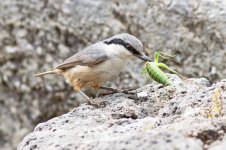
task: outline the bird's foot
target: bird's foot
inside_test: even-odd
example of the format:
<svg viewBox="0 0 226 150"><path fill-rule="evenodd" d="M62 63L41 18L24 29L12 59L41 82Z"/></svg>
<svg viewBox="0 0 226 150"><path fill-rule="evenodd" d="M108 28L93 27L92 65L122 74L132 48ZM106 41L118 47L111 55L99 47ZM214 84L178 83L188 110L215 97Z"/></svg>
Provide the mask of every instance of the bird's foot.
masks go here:
<svg viewBox="0 0 226 150"><path fill-rule="evenodd" d="M93 106L97 108L101 108L106 107L107 103L108 104L110 103L108 101L104 101L100 99L99 98L99 102L97 99L97 101L92 98L91 98L81 91L78 92L86 99L88 104Z"/></svg>
<svg viewBox="0 0 226 150"><path fill-rule="evenodd" d="M136 94L137 93L136 90L135 92L136 88L124 88L126 89L122 89L122 93L129 94Z"/></svg>
<svg viewBox="0 0 226 150"><path fill-rule="evenodd" d="M124 89L118 89L107 87L102 86L99 88L110 91L111 92L104 92L99 94L98 97L100 96L104 96L116 93L120 93L131 94L136 94L135 90L134 92L135 89L134 88Z"/></svg>
<svg viewBox="0 0 226 150"><path fill-rule="evenodd" d="M102 108L106 107L109 103L108 101L100 100L95 100L92 98L88 98L90 99L86 99L88 100L88 104L97 108Z"/></svg>

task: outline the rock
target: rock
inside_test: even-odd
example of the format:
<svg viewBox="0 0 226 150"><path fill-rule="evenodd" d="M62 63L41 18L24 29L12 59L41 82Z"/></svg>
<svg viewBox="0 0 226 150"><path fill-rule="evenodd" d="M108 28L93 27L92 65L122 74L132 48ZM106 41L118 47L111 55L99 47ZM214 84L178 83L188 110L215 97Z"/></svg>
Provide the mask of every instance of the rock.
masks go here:
<svg viewBox="0 0 226 150"><path fill-rule="evenodd" d="M226 113L226 86L225 82L219 82L210 86L206 86L208 81L202 78L198 79L191 79L183 81L175 75L168 75L173 84L165 87L156 83L150 84L142 88L135 90L139 93L144 92L148 93L145 101L143 97L132 99L130 95L122 94L115 94L96 99L99 100L107 100L110 104L103 108L97 108L84 104L76 108L72 111L61 116L52 119L46 122L38 124L32 133L28 134L19 145L18 150L37 149L125 149L186 149L191 150L195 149L199 150L211 148L212 149L220 149L224 144L221 140L226 134L226 118L224 114ZM220 90L217 101L222 103L221 105L222 109L217 116L208 117L216 108L210 108L215 104L213 99L216 89Z"/></svg>
<svg viewBox="0 0 226 150"><path fill-rule="evenodd" d="M68 57L90 44L104 39L117 33L126 32L130 33L138 37L143 43L148 54L152 56L152 51L157 50L162 50L166 52L174 52L170 49L177 49L175 59L166 61L169 66L186 76L195 78L206 77L212 84L226 76L226 60L225 41L226 33L225 24L226 2L219 0L193 0L189 1L173 0L145 0L139 1L135 0L113 1L95 0L97 1L83 0L19 0L1 0L0 5L0 94L0 122L2 123L0 127L0 136L3 142L0 142L0 147L7 149L13 149L17 146L16 142L21 135L19 130L30 131L38 123L49 119L67 112L76 107L83 102L79 95L75 94L70 86L67 85L62 78L54 76L47 76L43 78L34 78L33 74L51 69ZM119 88L132 87L141 87L148 83L140 74L143 63L138 60L133 60L128 66L122 74L116 79L106 84ZM85 91L90 95L96 96L96 91L89 90ZM149 109L154 111L154 107Z"/></svg>

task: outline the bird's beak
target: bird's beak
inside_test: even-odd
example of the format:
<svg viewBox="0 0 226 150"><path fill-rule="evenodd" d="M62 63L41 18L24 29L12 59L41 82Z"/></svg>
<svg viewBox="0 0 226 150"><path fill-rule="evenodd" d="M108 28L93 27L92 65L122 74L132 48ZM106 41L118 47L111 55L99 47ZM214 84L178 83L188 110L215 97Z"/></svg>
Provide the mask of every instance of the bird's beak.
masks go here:
<svg viewBox="0 0 226 150"><path fill-rule="evenodd" d="M151 62L151 59L147 56L143 54L143 55L138 56L138 58L139 58L144 61L147 62L147 61Z"/></svg>

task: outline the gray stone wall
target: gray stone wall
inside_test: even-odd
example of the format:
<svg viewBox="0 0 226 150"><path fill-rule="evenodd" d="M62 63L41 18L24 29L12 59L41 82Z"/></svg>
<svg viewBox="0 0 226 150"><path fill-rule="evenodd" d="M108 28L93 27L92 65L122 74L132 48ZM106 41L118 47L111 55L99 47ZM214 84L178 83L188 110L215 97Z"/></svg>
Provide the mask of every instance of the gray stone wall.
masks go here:
<svg viewBox="0 0 226 150"><path fill-rule="evenodd" d="M124 0L122 1L86 0L2 0L0 2L0 123L0 146L6 149L15 148L23 136L32 129L38 123L67 112L78 105L82 100L64 81L61 77L54 76L47 76L43 78L34 78L32 75L37 72L49 70L65 59L90 44L115 34L123 32L127 32L140 38L144 45L148 54L152 56L151 52L158 49L169 53L173 49L177 49L175 58L166 62L168 65L177 70L182 74L188 77L206 77L212 82L218 81L226 76L226 49L225 51L226 35L225 27L226 19L226 2L219 0L187 0L183 1L179 0ZM144 78L140 75L142 64L139 60L134 60L117 79L106 84L113 86L122 87L139 87L147 83ZM90 90L85 91L91 95L95 95L96 91Z"/></svg>

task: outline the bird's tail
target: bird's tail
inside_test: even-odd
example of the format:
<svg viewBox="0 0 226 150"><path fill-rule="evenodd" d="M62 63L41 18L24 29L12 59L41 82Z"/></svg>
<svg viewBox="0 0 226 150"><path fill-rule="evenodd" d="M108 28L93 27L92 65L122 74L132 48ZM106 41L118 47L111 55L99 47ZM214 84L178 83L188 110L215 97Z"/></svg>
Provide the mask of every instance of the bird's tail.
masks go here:
<svg viewBox="0 0 226 150"><path fill-rule="evenodd" d="M40 73L34 75L34 77L42 76L48 74L55 74L56 73L53 69L52 71L48 71Z"/></svg>

